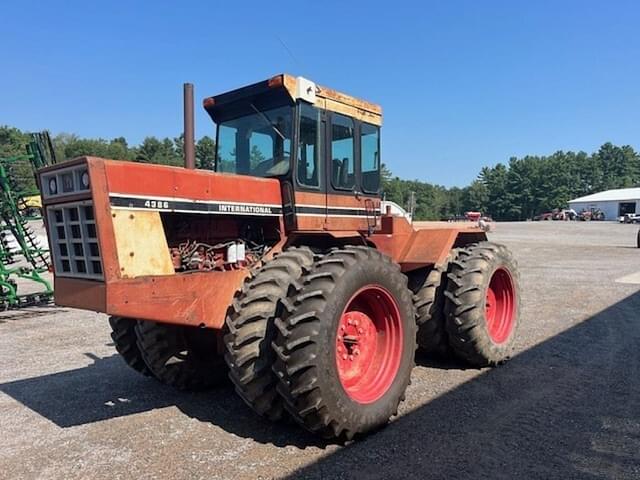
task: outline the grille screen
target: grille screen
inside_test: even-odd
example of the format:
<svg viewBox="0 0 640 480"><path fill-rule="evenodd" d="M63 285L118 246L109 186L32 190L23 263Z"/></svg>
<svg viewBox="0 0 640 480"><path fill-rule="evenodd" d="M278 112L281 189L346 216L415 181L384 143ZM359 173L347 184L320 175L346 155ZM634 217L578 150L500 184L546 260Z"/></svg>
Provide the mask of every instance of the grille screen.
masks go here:
<svg viewBox="0 0 640 480"><path fill-rule="evenodd" d="M72 204L57 205L48 209L48 216L51 244L53 255L56 275L95 279L103 279L103 272L98 243L93 205L91 201L85 201Z"/></svg>

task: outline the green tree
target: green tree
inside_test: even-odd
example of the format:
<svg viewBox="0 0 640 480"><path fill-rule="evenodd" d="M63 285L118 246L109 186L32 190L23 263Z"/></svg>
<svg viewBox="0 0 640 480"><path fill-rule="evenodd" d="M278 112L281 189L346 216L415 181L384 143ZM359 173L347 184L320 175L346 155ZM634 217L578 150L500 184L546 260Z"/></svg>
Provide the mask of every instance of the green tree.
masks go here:
<svg viewBox="0 0 640 480"><path fill-rule="evenodd" d="M0 159L12 157L21 157L26 155L26 146L29 141L29 136L16 128L7 126L0 126ZM19 160L8 163L6 167L16 190L26 194L30 194L36 191L36 186L35 179L30 162L26 157Z"/></svg>
<svg viewBox="0 0 640 480"><path fill-rule="evenodd" d="M215 150L215 142L210 136L202 136L196 144L195 150L197 166L199 169L214 170Z"/></svg>

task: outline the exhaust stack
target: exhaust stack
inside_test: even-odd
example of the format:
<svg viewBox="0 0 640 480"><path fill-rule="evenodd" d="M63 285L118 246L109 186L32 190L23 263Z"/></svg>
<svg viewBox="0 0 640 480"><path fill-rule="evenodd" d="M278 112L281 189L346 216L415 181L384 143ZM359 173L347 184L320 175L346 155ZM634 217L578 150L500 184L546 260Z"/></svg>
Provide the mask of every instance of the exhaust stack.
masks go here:
<svg viewBox="0 0 640 480"><path fill-rule="evenodd" d="M194 116L194 101L193 84L189 83L184 83L184 143L183 147L184 155L184 167L188 169L195 169L195 148L194 127L195 123Z"/></svg>

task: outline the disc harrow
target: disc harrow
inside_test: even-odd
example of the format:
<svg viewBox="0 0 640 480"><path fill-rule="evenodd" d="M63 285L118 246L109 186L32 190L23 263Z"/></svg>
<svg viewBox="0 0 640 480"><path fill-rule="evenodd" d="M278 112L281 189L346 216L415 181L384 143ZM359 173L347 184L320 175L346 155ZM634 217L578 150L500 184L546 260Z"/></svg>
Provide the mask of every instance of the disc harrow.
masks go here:
<svg viewBox="0 0 640 480"><path fill-rule="evenodd" d="M41 210L34 216L34 207L26 200L38 196L38 191L25 191L18 188L15 166L28 161L34 170L55 161L49 135L45 133L32 134L32 140L27 147L27 155L0 159L0 310L44 304L49 302L54 294L51 283L42 275L50 269L50 259L47 245L39 238L29 222L41 219ZM36 288L29 284L37 284ZM28 293L21 293L24 289Z"/></svg>

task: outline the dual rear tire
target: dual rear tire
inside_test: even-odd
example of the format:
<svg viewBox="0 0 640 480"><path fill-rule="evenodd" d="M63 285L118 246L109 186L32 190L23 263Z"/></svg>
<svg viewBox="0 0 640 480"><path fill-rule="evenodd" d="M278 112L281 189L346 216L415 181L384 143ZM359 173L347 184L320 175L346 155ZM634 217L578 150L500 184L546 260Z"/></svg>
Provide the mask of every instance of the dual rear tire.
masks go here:
<svg viewBox="0 0 640 480"><path fill-rule="evenodd" d="M278 378L277 389L292 417L307 430L326 438L352 439L354 435L370 431L386 424L391 416L397 414L398 406L403 399L414 363L416 330L415 315L406 276L401 273L398 265L374 249L363 247L350 247L334 250L317 261L303 278L300 286L287 299L284 314L275 321L278 332L272 345L278 357L272 368Z"/></svg>
<svg viewBox="0 0 640 480"><path fill-rule="evenodd" d="M502 245L486 242L480 242L455 249L444 264L440 267L413 277L414 300L418 313L417 322L419 326L418 343L422 350L429 353L451 353L475 367L493 366L508 360L514 345L519 321L518 269L512 254ZM415 279L421 280L416 286Z"/></svg>
<svg viewBox="0 0 640 480"><path fill-rule="evenodd" d="M236 393L258 414L272 420L278 420L283 414L283 403L276 390L277 379L272 370L276 355L270 346L276 335L275 319L283 313L283 302L293 285L303 275L304 269L310 267L314 258L313 253L310 249L293 247L283 252L267 262L247 279L235 299L226 320L227 334L223 337L226 349L225 360L229 369L229 376L235 387Z"/></svg>

